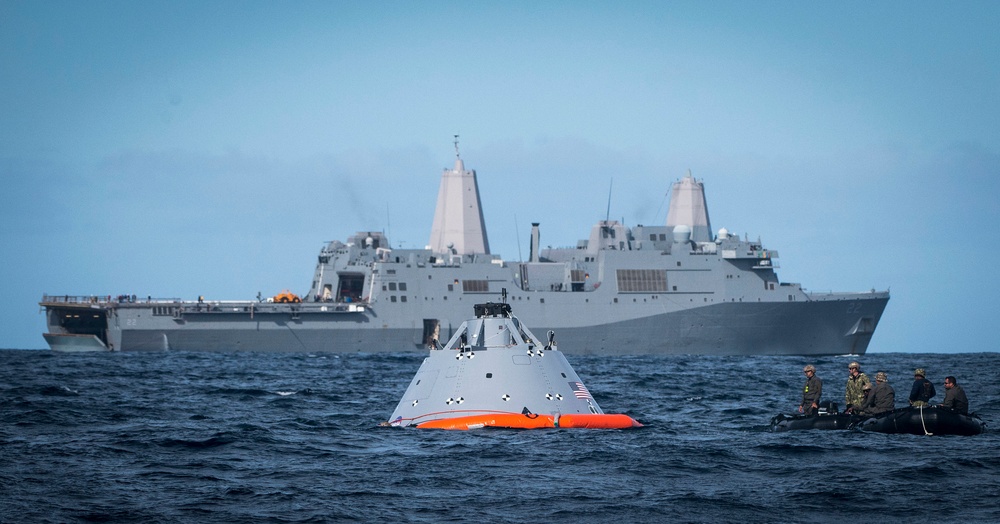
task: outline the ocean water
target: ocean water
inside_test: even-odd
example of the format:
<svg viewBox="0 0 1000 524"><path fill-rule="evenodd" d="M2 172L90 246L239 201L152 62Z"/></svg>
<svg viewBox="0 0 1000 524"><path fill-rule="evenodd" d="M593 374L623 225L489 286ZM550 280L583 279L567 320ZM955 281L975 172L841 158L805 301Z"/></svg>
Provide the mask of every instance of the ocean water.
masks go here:
<svg viewBox="0 0 1000 524"><path fill-rule="evenodd" d="M886 370L900 400L908 394L914 367L925 367L943 399L943 376L954 374L970 396L971 409L989 423L986 433L974 437L888 435L849 431L769 432L768 423L775 413L792 413L799 401L803 364L816 364L826 397L842 404L849 357L724 357L682 356L607 358L566 355L603 409L610 413L627 413L646 425L634 430L482 430L463 432L375 427L389 416L423 358L423 353L365 354L170 353L60 354L47 351L0 350L0 522L614 522L841 522L852 519L1000 522L999 353L933 354L872 354L859 359L868 375Z"/></svg>

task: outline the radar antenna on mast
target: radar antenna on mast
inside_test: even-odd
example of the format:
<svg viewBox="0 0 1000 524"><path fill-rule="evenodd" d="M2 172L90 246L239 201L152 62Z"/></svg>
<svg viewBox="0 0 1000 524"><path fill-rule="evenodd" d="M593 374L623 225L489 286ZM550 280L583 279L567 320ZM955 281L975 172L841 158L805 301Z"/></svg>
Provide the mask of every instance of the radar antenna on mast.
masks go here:
<svg viewBox="0 0 1000 524"><path fill-rule="evenodd" d="M611 180L609 184L609 193L606 214L606 218L605 223L606 225L609 220L610 214L610 206L612 193L613 183L613 178L611 178Z"/></svg>
<svg viewBox="0 0 1000 524"><path fill-rule="evenodd" d="M458 145L459 141L458 142L459 135L455 134L457 135L453 135L454 137L454 142L456 154L456 158L460 158Z"/></svg>

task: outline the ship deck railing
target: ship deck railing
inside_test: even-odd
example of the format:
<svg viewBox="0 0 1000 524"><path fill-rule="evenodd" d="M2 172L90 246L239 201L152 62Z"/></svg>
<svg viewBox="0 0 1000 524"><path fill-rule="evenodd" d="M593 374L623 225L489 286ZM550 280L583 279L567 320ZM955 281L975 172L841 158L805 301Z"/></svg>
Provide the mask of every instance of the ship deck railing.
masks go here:
<svg viewBox="0 0 1000 524"><path fill-rule="evenodd" d="M881 291L873 289L866 291L845 292L841 291L816 291L800 288L800 289L806 296L808 301L817 300L855 300L874 297L888 297L889 293L888 290Z"/></svg>
<svg viewBox="0 0 1000 524"><path fill-rule="evenodd" d="M64 305L74 307L123 308L169 307L170 314L199 313L231 313L238 312L261 313L351 313L364 311L368 306L367 301L338 302L328 301L288 303L260 301L256 300L184 300L177 298L137 298L133 300L131 296L95 296L43 295L41 305L47 307Z"/></svg>
<svg viewBox="0 0 1000 524"><path fill-rule="evenodd" d="M40 303L47 304L98 305L125 304L176 304L185 302L179 298L169 298L135 297L133 300L132 296L88 295L77 296L71 295L52 295L44 294Z"/></svg>

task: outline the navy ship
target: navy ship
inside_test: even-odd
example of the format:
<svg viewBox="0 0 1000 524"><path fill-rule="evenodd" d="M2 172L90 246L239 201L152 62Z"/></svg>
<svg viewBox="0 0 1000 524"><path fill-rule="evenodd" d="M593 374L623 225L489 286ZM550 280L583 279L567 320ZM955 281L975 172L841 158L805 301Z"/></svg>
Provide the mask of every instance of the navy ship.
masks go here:
<svg viewBox="0 0 1000 524"><path fill-rule="evenodd" d="M44 295L39 305L45 310L48 331L43 335L51 349L59 351L214 351L369 352L422 351L452 337L465 320L470 306L497 298L504 287L510 290L509 301L541 332L556 330L569 353L599 355L672 354L744 355L864 355L889 299L888 291L810 293L799 284L779 281L776 271L777 252L723 229L711 230L703 182L688 174L673 183L666 222L662 225L628 227L614 220L599 220L575 247L540 249L540 224L532 223L529 260L508 261L490 251L475 170L467 170L456 146L455 166L443 170L428 246L423 249L392 248L384 232L366 231L322 246L309 290L304 294L282 293L273 297L244 300L189 300L128 296L93 296Z"/></svg>

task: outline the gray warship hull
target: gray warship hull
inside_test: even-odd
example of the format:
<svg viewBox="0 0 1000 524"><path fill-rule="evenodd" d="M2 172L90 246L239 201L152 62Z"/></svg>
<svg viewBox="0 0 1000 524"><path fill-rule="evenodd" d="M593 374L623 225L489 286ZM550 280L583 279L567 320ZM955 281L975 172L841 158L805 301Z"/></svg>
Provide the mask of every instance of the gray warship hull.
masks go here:
<svg viewBox="0 0 1000 524"><path fill-rule="evenodd" d="M605 318L620 304L623 310L641 309L639 305L591 302L582 307L560 306L556 300L540 302L540 297L511 296L527 317L536 319L535 331L556 330L562 343L575 354L614 355L658 354L760 355L864 354L887 302L888 294L840 294L817 296L802 302L730 302L584 325L588 319ZM446 307L440 300L434 307L419 305L406 315L388 311L381 316L377 305L352 312L334 313L275 305L265 312L243 310L257 305L203 305L202 311L182 312L194 306L181 302L152 302L148 304L98 304L111 321L94 324L93 329L104 333L83 338L90 343L83 347L78 343L61 346L51 335L46 337L53 350L206 351L370 352L425 350L434 331L446 339L461 322L461 312L481 295L464 300L459 297ZM50 317L73 315L77 309L94 310L60 298L60 302L47 302ZM154 305L178 311L176 315L151 315ZM61 337L64 341L77 342L81 337ZM633 313L624 310L615 316L627 317ZM644 297L647 311L650 298Z"/></svg>
<svg viewBox="0 0 1000 524"><path fill-rule="evenodd" d="M616 221L601 221L574 247L539 250L539 224L533 224L529 261L506 261L489 252L474 171L467 171L458 159L454 170L444 170L430 245L424 249L393 249L381 231L360 232L343 242L333 240L321 249L312 283L300 302L184 300L129 297L45 295L39 304L45 309L48 331L44 336L52 350L365 352L422 351L453 335L473 304L495 300L506 287L511 303L542 332L553 330L570 353L601 355L672 354L743 355L828 355L865 354L889 298L888 291L809 293L798 284L779 281L775 272L777 252L721 230L714 234L709 225L702 184L689 176L675 183L666 225L626 227Z"/></svg>

